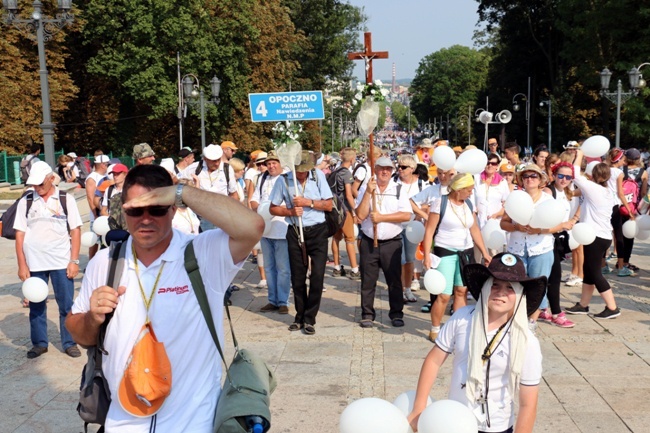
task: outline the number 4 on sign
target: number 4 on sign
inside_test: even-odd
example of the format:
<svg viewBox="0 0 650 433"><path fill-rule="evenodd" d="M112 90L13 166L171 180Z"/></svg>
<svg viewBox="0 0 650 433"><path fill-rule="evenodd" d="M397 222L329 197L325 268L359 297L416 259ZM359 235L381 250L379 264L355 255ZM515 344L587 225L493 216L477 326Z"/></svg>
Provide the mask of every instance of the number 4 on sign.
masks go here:
<svg viewBox="0 0 650 433"><path fill-rule="evenodd" d="M263 100L261 101L260 101L255 109L255 113L258 114L259 114L263 117L266 117L268 113L268 111L266 108L265 101Z"/></svg>

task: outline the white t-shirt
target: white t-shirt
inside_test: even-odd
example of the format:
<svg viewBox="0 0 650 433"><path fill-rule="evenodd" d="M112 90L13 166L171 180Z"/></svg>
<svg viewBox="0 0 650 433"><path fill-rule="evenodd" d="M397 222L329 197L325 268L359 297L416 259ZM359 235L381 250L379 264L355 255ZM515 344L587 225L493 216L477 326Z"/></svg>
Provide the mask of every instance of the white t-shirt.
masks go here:
<svg viewBox="0 0 650 433"><path fill-rule="evenodd" d="M554 239L553 235L548 233L544 234L529 234L519 231L509 232L507 250L512 253L523 257L526 250L528 251L528 256L535 256L543 254L553 250L554 248ZM542 191L539 199L532 205L535 209L542 203L548 200L553 200L552 195Z"/></svg>
<svg viewBox="0 0 650 433"><path fill-rule="evenodd" d="M251 201L260 204L266 202L270 202L270 195L277 180L282 179L281 175L273 176L267 175L263 183L262 182L262 178L263 174L257 181ZM288 225L285 217L279 216L273 216L270 222L271 226L267 231L265 228L264 237L270 239L285 239Z"/></svg>
<svg viewBox="0 0 650 433"><path fill-rule="evenodd" d="M390 214L398 212L406 212L411 213L412 209L410 203L402 185L399 196L397 198L397 185L391 178L383 193L379 193L379 186L375 193L378 212L382 214ZM380 222L377 226L377 238L380 240L388 240L394 238L402 233L403 228L401 223ZM369 216L362 221L361 228L363 233L368 237L373 238L374 234L373 224ZM356 202L357 208L363 199L366 190L365 186L360 189ZM369 201L369 211L372 212L373 208L372 200Z"/></svg>
<svg viewBox="0 0 650 433"><path fill-rule="evenodd" d="M480 175L478 175L479 181L475 185L474 191L476 203L477 217L480 229L482 228L488 220L488 217L500 211L503 207L505 201L510 193L510 190L506 181L504 180L495 185L486 183L480 181Z"/></svg>
<svg viewBox="0 0 650 433"><path fill-rule="evenodd" d="M255 186L257 177L260 173L260 171L256 169L258 168L252 167L247 169L244 176L244 180L250 180Z"/></svg>
<svg viewBox="0 0 650 433"><path fill-rule="evenodd" d="M574 180L575 185L579 188L584 198L581 208L580 221L590 224L595 232L597 237L612 240L611 214L615 202L614 195L610 188L601 186L583 176L576 166L575 171L576 176Z"/></svg>
<svg viewBox="0 0 650 433"><path fill-rule="evenodd" d="M420 192L411 197L411 198L417 206L427 205L430 207L436 199L440 197L441 193L443 194L447 194L448 189L446 186L442 186L438 184L434 184L425 188Z"/></svg>
<svg viewBox="0 0 650 433"><path fill-rule="evenodd" d="M88 179L93 179L95 182L95 187L99 186L100 181L106 177L108 177L104 174L100 174L95 171L92 171L88 176L86 180L87 183ZM89 219L91 222L95 220L96 216L95 215L93 211L89 212Z"/></svg>
<svg viewBox="0 0 650 433"><path fill-rule="evenodd" d="M207 166L203 160L202 169L197 176L199 180L199 188L203 190L219 193L225 195L231 194L237 191L236 184L236 178L232 166L228 165L229 173L229 181L227 184L225 173L223 168L225 163L221 162L218 169L211 173L208 170ZM200 161L196 161L189 166L183 171L183 177L191 179Z"/></svg>
<svg viewBox="0 0 650 433"><path fill-rule="evenodd" d="M615 201L615 205L621 205L622 203L618 195L618 188L617 181L620 176L625 173L620 169L615 167L610 167L610 178L607 182L607 187L612 193Z"/></svg>
<svg viewBox="0 0 650 433"><path fill-rule="evenodd" d="M22 198L17 206L14 224L14 229L25 233L23 249L29 270L34 272L41 271L66 269L71 258L71 242L67 227L68 223L71 230L80 227L83 223L76 202L72 194L66 194L67 219L60 202L59 191L55 186L54 191L46 202L34 190L33 194L34 198L29 213L26 218L26 198Z"/></svg>
<svg viewBox="0 0 650 433"><path fill-rule="evenodd" d="M448 198L446 210L439 224L438 232L434 239L435 245L443 248L461 251L470 248L474 245L470 232L470 228L474 225L474 213L464 201L461 205L455 205ZM442 197L439 197L434 200L429 212L440 215L441 209Z"/></svg>
<svg viewBox="0 0 650 433"><path fill-rule="evenodd" d="M192 240L219 339L224 345L223 320L224 293L244 262L234 265L229 248L229 236L220 229L206 231L195 237L174 230L171 243L165 252L147 268L139 262L139 278L148 297L162 264L164 268L149 310L149 316L158 341L163 343L172 368L172 391L157 414L156 432L211 433L214 413L220 391L222 370L220 358L184 267L184 247ZM135 270L131 248L132 238L128 238L125 271L119 284L126 287L107 329L105 344L108 355L103 356L103 370L113 397L105 425L107 431L118 431L122 433L149 433L151 418L136 418L125 412L119 403L117 393L127 360L147 315ZM88 264L80 292L72 307L72 314L89 312L89 299L93 290L107 282L108 248L99 251Z"/></svg>
<svg viewBox="0 0 650 433"><path fill-rule="evenodd" d="M191 209L187 208L177 208L177 209L172 221L172 227L184 233L189 234L195 235L199 233L200 221L195 213Z"/></svg>
<svg viewBox="0 0 650 433"><path fill-rule="evenodd" d="M476 306L467 306L458 310L442 328L435 342L438 347L446 352L454 355L453 362L453 368L448 398L467 405L470 410L476 409L467 399L464 385L467 381L467 377L471 324L473 314ZM508 389L510 348L510 332L508 332L492 357L490 363L489 389L488 394L488 407L491 426L487 427L486 423L479 423L479 430L489 432L501 432L514 425L514 396L510 395ZM520 385L531 386L539 385L542 374L542 356L539 341L528 329L528 343L520 380ZM496 329L487 334L486 345L496 333ZM483 367L486 374L487 364Z"/></svg>

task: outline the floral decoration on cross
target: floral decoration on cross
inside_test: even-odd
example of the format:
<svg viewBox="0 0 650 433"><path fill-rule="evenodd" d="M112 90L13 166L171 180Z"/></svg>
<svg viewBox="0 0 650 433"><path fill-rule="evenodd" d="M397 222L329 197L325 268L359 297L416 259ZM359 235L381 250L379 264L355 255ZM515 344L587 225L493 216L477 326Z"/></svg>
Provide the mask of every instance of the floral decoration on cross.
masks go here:
<svg viewBox="0 0 650 433"><path fill-rule="evenodd" d="M377 102L385 101L385 97L389 94L389 90L383 87L381 80L377 79L373 83L369 84L358 84L356 88L357 92L355 95L353 102L354 106L359 101L361 101L366 98L370 98Z"/></svg>
<svg viewBox="0 0 650 433"><path fill-rule="evenodd" d="M283 144L287 143L291 141L298 141L299 136L303 131L302 124L295 124L289 121L285 121L276 123L272 129L274 137L274 141L278 144Z"/></svg>

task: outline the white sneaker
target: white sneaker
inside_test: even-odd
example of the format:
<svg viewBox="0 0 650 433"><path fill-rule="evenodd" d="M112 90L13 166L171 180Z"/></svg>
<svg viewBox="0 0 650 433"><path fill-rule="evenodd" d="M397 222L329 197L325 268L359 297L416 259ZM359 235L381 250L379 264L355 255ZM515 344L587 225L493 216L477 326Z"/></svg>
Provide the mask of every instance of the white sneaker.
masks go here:
<svg viewBox="0 0 650 433"><path fill-rule="evenodd" d="M414 296L410 288L407 288L404 292L404 300L408 302L417 302L417 298Z"/></svg>
<svg viewBox="0 0 650 433"><path fill-rule="evenodd" d="M565 281L565 285L570 286L576 286L582 283L583 282L582 278L579 277L574 275L566 283Z"/></svg>
<svg viewBox="0 0 650 433"><path fill-rule="evenodd" d="M264 278L264 280L260 280L260 281L256 287L262 289L267 288L267 282Z"/></svg>
<svg viewBox="0 0 650 433"><path fill-rule="evenodd" d="M419 280L413 279L411 284L410 289L413 292L418 291L420 288L420 284Z"/></svg>
<svg viewBox="0 0 650 433"><path fill-rule="evenodd" d="M569 275L562 278L560 281L565 283L576 277L577 276L573 274L569 274Z"/></svg>

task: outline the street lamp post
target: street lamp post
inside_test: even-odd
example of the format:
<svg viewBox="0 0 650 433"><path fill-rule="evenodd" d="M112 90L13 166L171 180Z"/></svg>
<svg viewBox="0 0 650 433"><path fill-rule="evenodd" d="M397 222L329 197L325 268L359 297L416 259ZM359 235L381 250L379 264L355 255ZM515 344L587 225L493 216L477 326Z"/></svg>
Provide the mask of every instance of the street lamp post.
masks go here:
<svg viewBox="0 0 650 433"><path fill-rule="evenodd" d="M550 98L548 100L544 100L540 102L540 107L546 105L548 106L548 137L547 142L549 154L550 153L552 152L551 148L552 148L551 144L552 132L552 102Z"/></svg>
<svg viewBox="0 0 650 433"><path fill-rule="evenodd" d="M601 89L600 94L611 102L616 103L617 110L616 123L615 147L620 147L620 140L621 106L630 99L638 94L640 88L645 85L645 80L643 80L639 71L639 70L648 63L644 63L637 68L632 68L628 73L631 90L628 92L622 92L622 83L620 79L618 80L616 92L611 92L608 90L612 74L607 67L600 72L601 84Z"/></svg>
<svg viewBox="0 0 650 433"><path fill-rule="evenodd" d="M194 74L186 74L182 79L183 93L182 104L183 116L185 116L187 105L194 106L197 104L196 98L199 97L198 103L200 108L201 132L201 141L202 149L206 148L205 125L205 105L206 103L218 105L220 101L219 97L221 82L219 78L215 76L210 80L211 88L211 99L207 101L205 100L204 91L200 84L199 80Z"/></svg>
<svg viewBox="0 0 650 433"><path fill-rule="evenodd" d="M51 120L49 86L47 65L46 63L45 42L49 41L57 32L74 21L74 17L70 12L72 5L72 0L58 0L58 13L55 18L47 18L42 15L42 2L37 0L32 3L33 9L31 17L26 19L18 18L18 0L3 0L3 7L6 13L4 20L5 24L12 25L23 33L31 40L36 40L38 49L40 82L42 103L43 121L41 126L43 137L45 160L51 167L55 167L54 154L54 125Z"/></svg>
<svg viewBox="0 0 650 433"><path fill-rule="evenodd" d="M518 93L513 96L512 102L513 106L513 111L517 112L520 110L520 106L516 99L516 98L521 96L522 100L525 101L526 106L525 110L525 118L527 130L526 148L530 148L530 125L529 121L530 111L530 100L528 96L522 93Z"/></svg>

